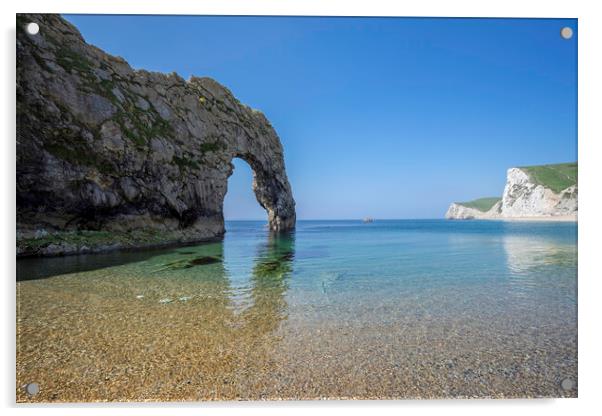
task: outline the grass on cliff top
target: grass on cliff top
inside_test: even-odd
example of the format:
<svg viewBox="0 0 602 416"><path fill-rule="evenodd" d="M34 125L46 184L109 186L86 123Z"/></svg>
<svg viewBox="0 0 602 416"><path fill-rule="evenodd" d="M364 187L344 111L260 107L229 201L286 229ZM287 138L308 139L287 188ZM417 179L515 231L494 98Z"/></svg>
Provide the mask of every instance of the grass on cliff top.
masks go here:
<svg viewBox="0 0 602 416"><path fill-rule="evenodd" d="M499 197L485 197L466 202L458 202L457 204L464 206L464 207L476 209L480 211L485 212L489 211L497 202L502 199Z"/></svg>
<svg viewBox="0 0 602 416"><path fill-rule="evenodd" d="M577 177L578 165L576 161L572 163L567 163L533 166L520 167L521 170L525 171L534 182L548 188L557 193L577 183Z"/></svg>

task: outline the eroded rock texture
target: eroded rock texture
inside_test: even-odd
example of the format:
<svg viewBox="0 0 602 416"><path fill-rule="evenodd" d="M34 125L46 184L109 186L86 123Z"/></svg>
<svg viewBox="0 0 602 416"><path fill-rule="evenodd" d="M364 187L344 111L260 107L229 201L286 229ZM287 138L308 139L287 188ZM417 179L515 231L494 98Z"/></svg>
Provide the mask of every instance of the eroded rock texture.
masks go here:
<svg viewBox="0 0 602 416"><path fill-rule="evenodd" d="M175 73L165 74L132 69L122 58L112 56L85 42L77 29L57 15L19 15L17 39L17 218L19 235L49 230L94 230L116 231L149 230L164 232L166 237L180 241L194 241L221 235L224 231L223 204L228 178L233 172L232 158L238 157L249 163L255 175L253 187L258 201L267 211L271 230L291 229L295 224L295 204L285 170L282 145L275 131L262 113L240 103L229 90L211 79L191 77L187 82ZM41 27L38 35L28 35L24 30L25 22L37 22Z"/></svg>
<svg viewBox="0 0 602 416"><path fill-rule="evenodd" d="M481 211L481 210L465 206L460 203L451 203L445 215L445 219L482 219L498 217L500 213L499 209L501 205L501 201L493 206L490 210L486 211Z"/></svg>
<svg viewBox="0 0 602 416"><path fill-rule="evenodd" d="M532 217L563 216L572 215L576 216L578 209L578 190L577 185L571 186L557 193L550 189L533 182L528 173L519 168L510 168L507 173L507 180L503 195L502 202L500 209L504 217L510 218L527 216Z"/></svg>
<svg viewBox="0 0 602 416"><path fill-rule="evenodd" d="M477 209L465 206L460 203L452 203L445 214L445 219L546 219L563 218L567 220L576 220L578 211L578 188L576 184L557 192L537 183L530 177L528 172L520 168L510 168L507 172L506 183L502 198L487 211L481 211Z"/></svg>

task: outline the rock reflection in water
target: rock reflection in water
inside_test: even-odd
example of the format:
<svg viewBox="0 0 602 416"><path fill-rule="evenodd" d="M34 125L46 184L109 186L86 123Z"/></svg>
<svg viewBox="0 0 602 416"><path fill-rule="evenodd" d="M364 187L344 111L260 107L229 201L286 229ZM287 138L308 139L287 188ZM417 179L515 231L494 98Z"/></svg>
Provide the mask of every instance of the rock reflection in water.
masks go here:
<svg viewBox="0 0 602 416"><path fill-rule="evenodd" d="M253 269L251 280L251 296L253 300L253 306L243 313L246 324L254 327L259 333L275 329L280 321L286 317L286 304L285 295L288 288L288 280L292 272L294 255L294 232L282 232L280 233L271 233L266 244L259 250Z"/></svg>
<svg viewBox="0 0 602 416"><path fill-rule="evenodd" d="M503 247L506 254L508 293L517 303L521 309L528 306L534 315L533 309L545 310L543 305L560 296L575 305L577 295L576 286L577 252L577 245L533 236L505 235L503 239ZM562 315L567 319L567 327L576 326L576 317L574 308L569 307Z"/></svg>
<svg viewBox="0 0 602 416"><path fill-rule="evenodd" d="M565 244L547 239L527 236L509 235L503 236L503 246L506 253L508 267L511 272L520 274L544 267L551 266L576 267L576 246L573 244Z"/></svg>

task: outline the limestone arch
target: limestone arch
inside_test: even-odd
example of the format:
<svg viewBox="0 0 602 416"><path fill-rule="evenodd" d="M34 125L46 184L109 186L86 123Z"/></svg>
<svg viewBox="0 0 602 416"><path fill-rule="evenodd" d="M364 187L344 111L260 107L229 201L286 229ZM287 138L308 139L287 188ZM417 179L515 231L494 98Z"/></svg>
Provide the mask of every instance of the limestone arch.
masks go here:
<svg viewBox="0 0 602 416"><path fill-rule="evenodd" d="M232 160L236 158L240 159L247 163L251 169L253 176L252 188L258 203L267 213L269 229L273 231L279 231L288 230L294 228L296 220L295 211L295 205L290 185L284 173L283 164L283 160L274 160L270 158L267 159L257 156L251 151L239 151L232 154L230 161L230 169L228 173L228 178L233 174L234 170Z"/></svg>
<svg viewBox="0 0 602 416"><path fill-rule="evenodd" d="M250 165L255 175L253 188L259 204L267 211L270 229L277 232L295 227L295 204L285 170L283 148L278 135L264 114L240 102L227 88L210 78L190 77L187 81L175 73L167 74L132 69L126 61L87 44L75 27L57 15L21 15L27 21L39 23L46 29L34 38L21 30L17 30L17 94L19 105L17 111L17 229L26 241L35 230L69 231L104 231L128 233L128 245L147 246L158 240L160 244L197 242L221 236L224 232L223 205L232 159L238 157ZM68 247L69 253L92 249L87 245ZM36 244L30 253L45 253L46 247L39 249ZM143 231L142 236L130 239L133 231ZM24 252L31 248L24 244Z"/></svg>

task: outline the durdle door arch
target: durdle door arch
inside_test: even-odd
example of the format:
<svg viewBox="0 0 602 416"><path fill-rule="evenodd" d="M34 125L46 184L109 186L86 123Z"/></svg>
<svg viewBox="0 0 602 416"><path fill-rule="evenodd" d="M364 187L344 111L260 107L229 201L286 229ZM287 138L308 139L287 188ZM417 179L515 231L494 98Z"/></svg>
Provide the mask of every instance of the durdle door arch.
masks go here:
<svg viewBox="0 0 602 416"><path fill-rule="evenodd" d="M273 159L269 158L263 161L251 152L237 153L235 157L243 160L251 167L253 174L253 179L252 188L258 202L267 212L269 228L273 231L282 231L289 230L294 228L296 219L295 214L295 205L290 186L284 172L284 164L281 155L276 155Z"/></svg>
<svg viewBox="0 0 602 416"><path fill-rule="evenodd" d="M125 236L102 244L139 246L176 242L192 242L220 236L224 233L223 203L234 156L243 159L252 167L255 177L253 186L258 202L267 210L270 229L277 232L295 227L295 203L285 169L283 149L278 136L268 120L262 113L239 102L229 90L212 79L195 77L185 80L175 73L167 74L132 69L127 62L86 43L77 29L58 15L18 15L17 52L17 219L18 247L19 253L58 254L103 248L94 241L77 242L69 246L62 237L54 247L55 253L44 253L45 247L31 246L31 238L42 233L54 234L67 231L108 231ZM24 22L35 22L42 28L35 36L23 30Z"/></svg>

